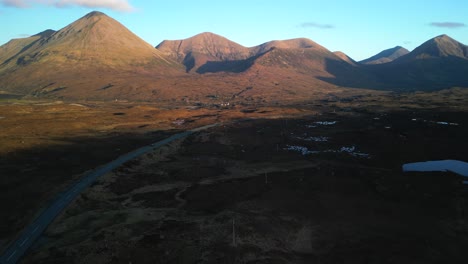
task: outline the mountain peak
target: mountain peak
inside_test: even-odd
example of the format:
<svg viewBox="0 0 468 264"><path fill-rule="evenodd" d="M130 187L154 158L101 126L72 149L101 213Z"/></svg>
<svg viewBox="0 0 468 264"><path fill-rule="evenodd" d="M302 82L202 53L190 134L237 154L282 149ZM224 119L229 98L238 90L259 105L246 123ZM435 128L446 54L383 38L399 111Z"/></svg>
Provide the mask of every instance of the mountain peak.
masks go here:
<svg viewBox="0 0 468 264"><path fill-rule="evenodd" d="M310 48L317 47L321 46L319 45L313 41L307 38L296 38L294 39L280 40L276 40L264 43L263 45L273 46L279 48L293 49L294 48Z"/></svg>
<svg viewBox="0 0 468 264"><path fill-rule="evenodd" d="M204 32L191 37L180 40L165 40L159 44L156 48L160 51L182 63L186 66L186 71L189 72L193 69L196 70L208 62L217 62L242 60L247 58L251 55L249 49L222 36L209 32Z"/></svg>
<svg viewBox="0 0 468 264"><path fill-rule="evenodd" d="M108 16L105 13L97 11L93 11L89 13L84 16L84 18L88 18L100 16Z"/></svg>
<svg viewBox="0 0 468 264"><path fill-rule="evenodd" d="M208 44L225 45L223 46L234 44L234 42L233 42L226 38L220 35L210 32L204 32L199 34L198 34L182 41L185 42L190 42L197 45ZM236 43L235 43L237 45L240 45Z"/></svg>
<svg viewBox="0 0 468 264"><path fill-rule="evenodd" d="M443 35L440 35L434 38L435 39L445 39L443 38L448 39L452 39L452 38L445 34L441 34Z"/></svg>
<svg viewBox="0 0 468 264"><path fill-rule="evenodd" d="M122 73L139 76L156 75L177 75L182 73L182 65L166 57L152 46L137 36L123 25L114 19L100 12L91 12L56 32L49 30L38 34L32 37L16 41L0 50L0 77L3 90L4 83L11 83L10 87L29 93L47 93L49 85L55 84L61 87L72 90L72 87L82 87L84 83L88 83L90 87L107 87L112 82L115 87L119 87L114 83L122 80ZM17 82L12 80L22 80Z"/></svg>
<svg viewBox="0 0 468 264"><path fill-rule="evenodd" d="M411 54L411 58L416 59L428 58L433 57L448 57L450 56L463 58L468 59L468 46L465 45L459 42L447 35L443 34L427 41L415 49Z"/></svg>
<svg viewBox="0 0 468 264"><path fill-rule="evenodd" d="M383 51L367 59L360 61L360 63L367 64L381 64L390 62L403 56L409 53L410 52L406 49L400 46L397 46L392 48Z"/></svg>
<svg viewBox="0 0 468 264"><path fill-rule="evenodd" d="M328 51L327 49L313 41L307 38L294 38L296 39L279 40L275 40L267 42L252 48L254 49L256 54L261 54L266 52L274 48L285 49L312 49L324 51Z"/></svg>
<svg viewBox="0 0 468 264"><path fill-rule="evenodd" d="M165 51L169 51L173 52L173 46L175 43L178 47L178 52L183 52L192 51L194 45L199 47L197 48L199 49L204 47L201 47L209 43L213 44L227 46L233 45L234 46L242 46L224 37L214 33L210 32L203 32L188 38L179 40L165 40L159 44L156 48Z"/></svg>
<svg viewBox="0 0 468 264"><path fill-rule="evenodd" d="M109 67L113 67L127 65L131 63L139 63L142 65L146 63L160 62L165 63L165 59L160 52L133 33L117 21L101 12L93 11L56 32L51 30L47 30L34 36L41 38L26 49L22 50L21 54L17 54L17 58L10 61L21 62L22 65L28 64L42 64L49 63L53 61L58 65L65 62L86 67L89 65L99 65Z"/></svg>
<svg viewBox="0 0 468 264"><path fill-rule="evenodd" d="M432 41L440 43L441 42L450 42L457 43L459 42L449 36L445 34L443 34L438 36L428 41Z"/></svg>
<svg viewBox="0 0 468 264"><path fill-rule="evenodd" d="M223 37L219 35L211 32L203 32L198 34L194 36L193 37L193 38L198 37L208 36L213 37Z"/></svg>

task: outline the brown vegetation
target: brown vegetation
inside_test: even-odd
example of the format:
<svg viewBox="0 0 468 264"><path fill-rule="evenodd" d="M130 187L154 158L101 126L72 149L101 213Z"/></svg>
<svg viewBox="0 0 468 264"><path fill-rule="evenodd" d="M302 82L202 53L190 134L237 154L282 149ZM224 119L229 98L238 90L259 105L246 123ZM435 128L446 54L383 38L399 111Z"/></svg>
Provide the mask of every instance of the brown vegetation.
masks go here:
<svg viewBox="0 0 468 264"><path fill-rule="evenodd" d="M104 177L78 198L46 232L46 242L37 246L26 259L25 263L75 262L80 263L195 263L307 263L319 261L323 263L381 263L383 259L390 263L438 263L442 261L461 264L464 260L463 250L467 245L466 192L458 176L448 173L418 174L402 174L401 163L429 159L464 159L468 147L464 137L468 130L466 122L466 93L461 89L432 94L424 93L402 95L398 98L371 95L345 100L312 101L307 105L284 108L240 108L220 111L200 109L193 113L185 112L195 122L178 123L195 125L205 119L209 122L235 117L237 121L194 135L130 162ZM134 118L147 112L138 112L132 107L113 110L112 118ZM322 152L305 155L289 150L288 146L302 146ZM371 156L354 156L347 152L331 151L354 145L357 152ZM441 126L432 121L445 121L460 124L452 127ZM305 140L310 137L326 137L328 141ZM142 111L156 111L148 106L140 106ZM319 125L326 121L335 121L328 125Z"/></svg>
<svg viewBox="0 0 468 264"><path fill-rule="evenodd" d="M281 98L298 102L325 92L341 92L347 88L360 88L376 90L428 90L468 86L466 71L468 63L465 54L466 46L446 36L441 36L427 42L412 52L396 59L405 50L399 49L386 56L394 61L389 63L365 66L355 63L346 55L333 53L311 40L302 38L268 42L251 48L247 48L213 33L203 33L184 40L165 41L155 48L142 40L118 22L100 12L93 12L56 32L49 30L28 38L13 40L0 48L0 75L1 93L30 97L81 100L127 100L158 101L187 100L205 102L203 98L214 96L229 98L249 88L250 100L274 102Z"/></svg>

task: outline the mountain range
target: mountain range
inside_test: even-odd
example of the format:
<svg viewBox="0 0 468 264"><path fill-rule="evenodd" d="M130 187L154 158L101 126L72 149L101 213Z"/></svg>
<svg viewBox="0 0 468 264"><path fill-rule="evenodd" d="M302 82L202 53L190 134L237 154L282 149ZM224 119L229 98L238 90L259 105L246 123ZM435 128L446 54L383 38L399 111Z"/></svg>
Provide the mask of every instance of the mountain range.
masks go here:
<svg viewBox="0 0 468 264"><path fill-rule="evenodd" d="M270 41L254 47L245 47L219 35L207 32L182 40L165 40L154 48L117 21L100 12L92 12L58 31L47 30L27 38L14 39L0 47L0 92L28 96L61 98L110 100L119 99L144 100L200 100L204 98L221 95L225 98L242 98L250 100L303 100L309 96L351 88L386 90L431 90L455 87L468 87L468 47L445 35L433 38L410 52L402 47L389 49L358 63L342 52L332 52L311 40L304 38Z"/></svg>

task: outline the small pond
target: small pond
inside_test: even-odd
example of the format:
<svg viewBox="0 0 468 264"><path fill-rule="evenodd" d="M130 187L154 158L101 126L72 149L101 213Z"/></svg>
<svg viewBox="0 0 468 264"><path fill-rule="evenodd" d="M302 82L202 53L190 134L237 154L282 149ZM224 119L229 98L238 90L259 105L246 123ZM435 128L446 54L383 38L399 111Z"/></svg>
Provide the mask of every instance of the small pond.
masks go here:
<svg viewBox="0 0 468 264"><path fill-rule="evenodd" d="M457 160L441 160L437 161L430 161L411 163L403 164L402 168L404 172L417 172L444 171L449 171L463 176L468 177L468 162L465 162ZM464 181L465 184L468 184L468 181Z"/></svg>

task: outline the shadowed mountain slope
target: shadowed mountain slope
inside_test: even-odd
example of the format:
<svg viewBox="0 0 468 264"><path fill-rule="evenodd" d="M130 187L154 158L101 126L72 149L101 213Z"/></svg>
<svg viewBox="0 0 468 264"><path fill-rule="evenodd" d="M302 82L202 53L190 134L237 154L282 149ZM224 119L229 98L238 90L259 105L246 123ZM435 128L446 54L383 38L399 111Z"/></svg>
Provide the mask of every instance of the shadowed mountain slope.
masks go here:
<svg viewBox="0 0 468 264"><path fill-rule="evenodd" d="M365 64L381 64L390 62L396 59L409 53L410 52L406 49L400 46L396 46L396 47L389 49L383 51L367 59L360 61L360 63Z"/></svg>
<svg viewBox="0 0 468 264"><path fill-rule="evenodd" d="M157 46L159 50L183 63L188 71L194 71L201 74L205 73L228 72L234 73L255 72L258 76L256 81L262 80L266 76L271 81L270 77L277 80L283 76L294 76L289 83L300 82L305 79L312 85L318 84L322 86L330 85L349 84L354 86L356 79L360 84L373 78L366 74L360 69L355 67L351 60L344 60L335 54L310 39L302 38L270 41L254 47L247 48L218 35L211 33L202 33L191 38L175 41L164 41ZM335 72L340 76L334 76ZM328 80L334 80L327 84Z"/></svg>
<svg viewBox="0 0 468 264"><path fill-rule="evenodd" d="M198 73L219 72L242 72L248 69L256 58L276 48L287 50L301 49L325 53L330 51L309 39L304 38L270 41L254 47L248 48L236 43L221 36L211 33L202 33L192 37L182 40L165 40L156 47L160 51L185 65L187 72L194 71Z"/></svg>
<svg viewBox="0 0 468 264"><path fill-rule="evenodd" d="M272 47L267 51L259 55L254 60L247 72L255 73L257 79L266 78L272 80L281 80L283 84L286 81L292 83L309 83L309 86L305 85L306 89L315 89L319 87L330 89L337 86L367 88L372 87L377 88L380 86L373 76L360 67L357 67L342 59L332 52L317 44L303 46L303 45L290 47L292 46L278 45L286 48ZM315 43L311 41L303 42L301 38L301 43Z"/></svg>
<svg viewBox="0 0 468 264"><path fill-rule="evenodd" d="M456 86L468 87L468 47L465 45L445 35L441 35L425 42L408 54L388 63L380 65L369 66L369 70L373 72L390 87L417 90L432 90L448 88Z"/></svg>
<svg viewBox="0 0 468 264"><path fill-rule="evenodd" d="M343 52L339 51L334 51L336 52L333 52L336 56L352 65L357 65L357 62L353 59Z"/></svg>
<svg viewBox="0 0 468 264"><path fill-rule="evenodd" d="M50 29L29 37L9 40L9 42L1 46L0 47L0 65L8 63L8 60L14 58L18 54L26 50L30 47L36 42L41 39L46 38L56 32Z"/></svg>

